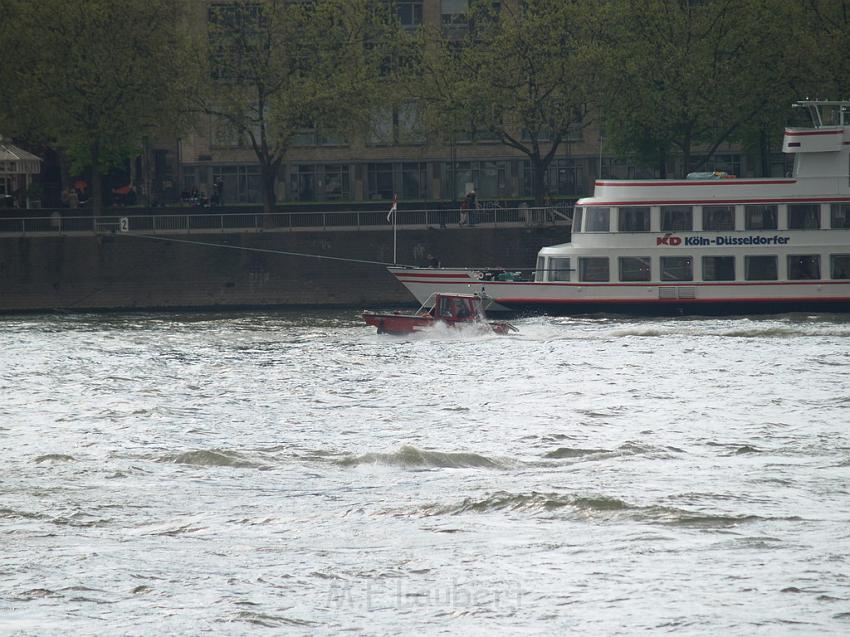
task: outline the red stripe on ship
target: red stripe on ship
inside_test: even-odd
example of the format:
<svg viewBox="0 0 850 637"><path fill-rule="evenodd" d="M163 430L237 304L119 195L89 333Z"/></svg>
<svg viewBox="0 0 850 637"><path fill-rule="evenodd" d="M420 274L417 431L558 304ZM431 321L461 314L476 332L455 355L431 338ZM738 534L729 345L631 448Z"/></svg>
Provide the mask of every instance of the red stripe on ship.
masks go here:
<svg viewBox="0 0 850 637"><path fill-rule="evenodd" d="M583 200L579 200L575 205L581 207L632 205L673 205L682 204L697 205L736 204L785 203L844 202L850 202L850 197L824 197L772 198L755 197L746 199L681 199L649 200L637 199L612 201L606 200L596 200L591 203L587 203Z"/></svg>
<svg viewBox="0 0 850 637"><path fill-rule="evenodd" d="M531 286L589 288L621 287L628 288L663 287L730 287L777 286L850 285L850 280L781 281L713 282L671 281L664 282L604 283L555 282L487 281L469 277L465 277L455 282L465 283L472 282L490 286L508 286L512 285ZM408 275L396 274L397 279L401 282L418 283L425 283L430 282L421 278L417 279L407 279ZM447 281L443 280L431 281L439 284Z"/></svg>
<svg viewBox="0 0 850 637"><path fill-rule="evenodd" d="M843 302L850 301L850 297L845 296L829 297L815 297L802 296L798 297L742 297L710 299L644 299L594 298L558 299L527 297L496 297L493 302L506 305L517 304L580 304L591 305L604 303L611 304L685 304L719 304L742 303L778 303L801 302Z"/></svg>
<svg viewBox="0 0 850 637"><path fill-rule="evenodd" d="M456 274L448 273L444 274L436 273L411 273L406 272L402 273L392 273L400 279L403 277L407 278L434 279L442 280L459 278L460 276L464 280L471 279L477 281L479 279L473 279L467 274Z"/></svg>
<svg viewBox="0 0 850 637"><path fill-rule="evenodd" d="M786 129L784 133L787 136L812 136L835 135L839 135L843 133L843 129L840 128L831 130L807 131L793 131Z"/></svg>
<svg viewBox="0 0 850 637"><path fill-rule="evenodd" d="M742 180L734 179L700 180L654 181L603 181L599 180L595 181L595 185L599 186L614 187L648 187L705 186L728 186L751 185L777 185L793 184L798 183L796 179L749 180Z"/></svg>

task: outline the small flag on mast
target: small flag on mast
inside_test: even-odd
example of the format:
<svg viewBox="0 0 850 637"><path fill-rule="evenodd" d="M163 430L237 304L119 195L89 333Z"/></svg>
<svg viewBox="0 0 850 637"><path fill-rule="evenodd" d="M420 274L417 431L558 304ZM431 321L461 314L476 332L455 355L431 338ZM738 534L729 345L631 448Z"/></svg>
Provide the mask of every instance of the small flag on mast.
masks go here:
<svg viewBox="0 0 850 637"><path fill-rule="evenodd" d="M393 216L393 214L397 212L397 208L398 198L397 194L395 194L392 201L392 206L387 216L387 221L390 222Z"/></svg>

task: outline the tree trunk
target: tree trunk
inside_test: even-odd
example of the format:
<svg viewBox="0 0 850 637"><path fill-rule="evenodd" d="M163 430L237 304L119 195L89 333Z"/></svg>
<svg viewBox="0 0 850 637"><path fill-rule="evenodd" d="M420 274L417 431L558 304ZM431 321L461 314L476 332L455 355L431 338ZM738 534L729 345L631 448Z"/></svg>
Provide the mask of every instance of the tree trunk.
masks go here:
<svg viewBox="0 0 850 637"><path fill-rule="evenodd" d="M90 149L91 173L91 193L90 193L92 209L92 216L96 219L102 215L103 211L103 187L99 161L99 143L95 142Z"/></svg>
<svg viewBox="0 0 850 637"><path fill-rule="evenodd" d="M678 173L678 178L682 179L686 178L688 173L690 170L689 166L690 166L691 157L690 148L686 147L683 152L682 159L682 165Z"/></svg>
<svg viewBox="0 0 850 637"><path fill-rule="evenodd" d="M263 197L263 227L271 227L273 224L273 215L276 205L276 201L275 188L277 180L277 169L280 162L274 162L270 164L263 164L261 167L261 173Z"/></svg>
<svg viewBox="0 0 850 637"><path fill-rule="evenodd" d="M759 140L761 172L760 177L770 177L770 145L768 133L764 127L762 127L759 134Z"/></svg>
<svg viewBox="0 0 850 637"><path fill-rule="evenodd" d="M530 155L532 171L532 192L536 205L542 206L546 197L546 182L545 177L546 171L549 162L544 161L544 159L538 155Z"/></svg>

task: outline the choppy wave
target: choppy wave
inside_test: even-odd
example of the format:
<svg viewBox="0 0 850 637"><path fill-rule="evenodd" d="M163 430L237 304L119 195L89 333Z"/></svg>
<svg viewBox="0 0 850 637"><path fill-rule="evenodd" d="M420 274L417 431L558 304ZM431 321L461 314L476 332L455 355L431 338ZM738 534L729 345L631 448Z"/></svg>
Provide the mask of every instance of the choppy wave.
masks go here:
<svg viewBox="0 0 850 637"><path fill-rule="evenodd" d="M297 619L264 613L245 611L239 611L231 621L245 622L266 628L297 627L302 628L317 627L318 623L308 620Z"/></svg>
<svg viewBox="0 0 850 637"><path fill-rule="evenodd" d="M72 456L64 454L46 454L37 457L34 461L35 463L52 462L72 462L76 459Z"/></svg>
<svg viewBox="0 0 850 637"><path fill-rule="evenodd" d="M394 466L406 469L459 468L478 468L501 469L506 468L510 463L493 459L472 452L442 452L422 450L412 446L405 445L393 453L369 453L358 456L347 457L337 461L341 466L380 465Z"/></svg>
<svg viewBox="0 0 850 637"><path fill-rule="evenodd" d="M606 496L578 496L553 493L540 493L518 494L500 491L481 499L466 498L459 503L451 504L430 504L420 508L419 513L425 517L449 515L457 515L470 512L475 513L486 513L496 511L510 511L536 513L551 511L567 507L571 507L577 510L606 512L627 510L632 507L620 499Z"/></svg>
<svg viewBox="0 0 850 637"><path fill-rule="evenodd" d="M766 520L790 522L798 522L802 519L796 516L778 517L766 517L754 514L699 511L654 505L648 506L633 505L617 497L605 495L583 495L552 493L514 493L499 491L480 499L466 498L459 502L447 504L437 503L428 504L416 510L416 515L424 517L454 516L470 513L486 514L496 512L512 512L533 515L564 511L566 516L581 519L592 518L629 519L646 524L701 529L724 529Z"/></svg>
<svg viewBox="0 0 850 637"><path fill-rule="evenodd" d="M673 446L659 447L631 442L627 442L614 449L561 447L546 453L544 457L548 459L568 459L602 460L622 456L651 455L657 458L670 457L670 453L684 453L684 451Z"/></svg>
<svg viewBox="0 0 850 637"><path fill-rule="evenodd" d="M160 462L199 466L245 468L263 468L265 464L250 460L238 452L227 450L197 450L178 454L168 455L160 458Z"/></svg>
<svg viewBox="0 0 850 637"><path fill-rule="evenodd" d="M34 520L43 519L48 517L42 514L25 511L21 511L8 508L0 508L0 519L29 519Z"/></svg>
<svg viewBox="0 0 850 637"><path fill-rule="evenodd" d="M558 459L573 458L580 458L588 456L606 455L612 453L612 451L607 449L588 449L564 447L560 447L545 454L546 458Z"/></svg>

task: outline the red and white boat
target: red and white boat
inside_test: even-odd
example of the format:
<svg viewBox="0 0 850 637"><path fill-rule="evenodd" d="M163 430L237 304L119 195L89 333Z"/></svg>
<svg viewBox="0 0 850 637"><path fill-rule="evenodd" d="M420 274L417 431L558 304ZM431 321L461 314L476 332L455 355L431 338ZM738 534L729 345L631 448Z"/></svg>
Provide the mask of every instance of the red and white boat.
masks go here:
<svg viewBox="0 0 850 637"><path fill-rule="evenodd" d="M366 324L376 327L379 334L409 334L431 328L440 323L450 327L471 326L481 328L488 332L504 334L517 330L511 323L490 321L486 320L484 299L479 294L461 293L434 293L428 297L419 310L412 314L404 314L399 311L386 313L364 311L362 315Z"/></svg>
<svg viewBox="0 0 850 637"><path fill-rule="evenodd" d="M721 173L696 173L683 180L597 180L594 195L576 202L571 242L541 249L534 271L525 277L498 268L452 269L389 267L390 272L421 301L436 292L477 292L494 300L488 311L562 314L612 312L639 314L732 314L795 311L850 311L850 102L805 101L794 104L796 114L806 116L806 125L785 129L783 151L794 156L794 169L788 178L734 178Z"/></svg>

